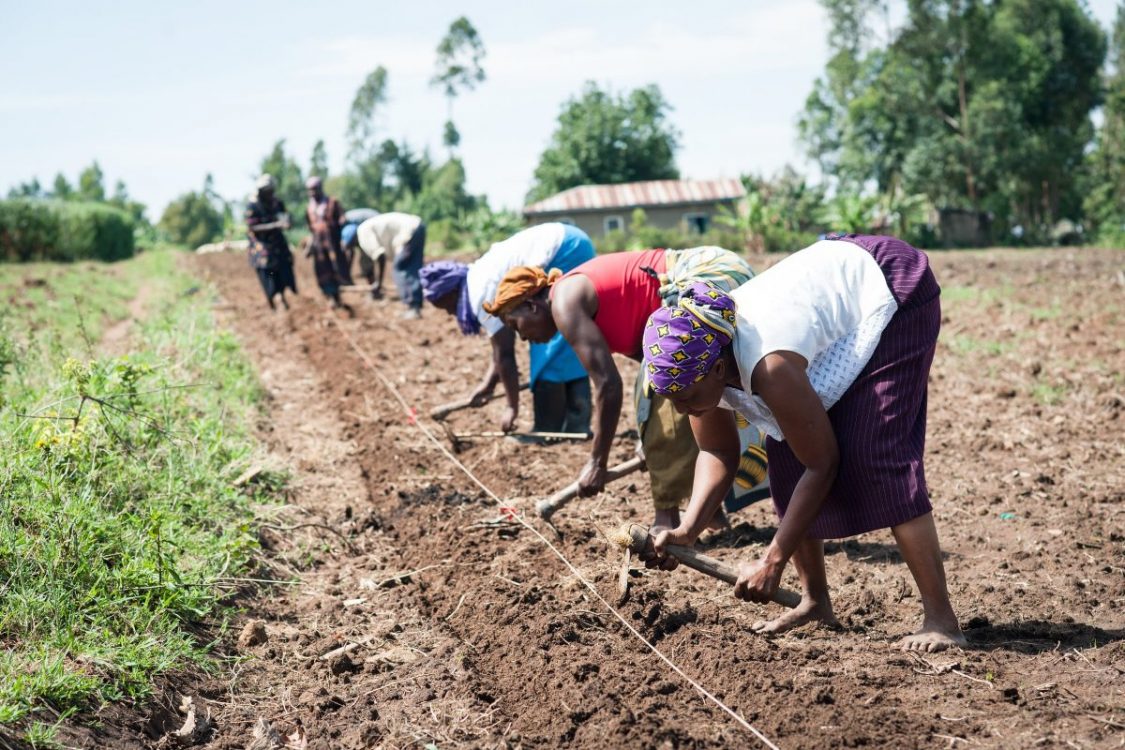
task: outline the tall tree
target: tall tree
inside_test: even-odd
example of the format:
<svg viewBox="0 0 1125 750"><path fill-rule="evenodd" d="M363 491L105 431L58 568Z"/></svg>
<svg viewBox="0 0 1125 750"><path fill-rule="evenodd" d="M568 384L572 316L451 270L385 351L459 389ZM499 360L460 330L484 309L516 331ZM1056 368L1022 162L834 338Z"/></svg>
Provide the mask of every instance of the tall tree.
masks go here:
<svg viewBox="0 0 1125 750"><path fill-rule="evenodd" d="M367 76L357 91L349 112L347 130L348 160L357 163L370 157L376 149L375 137L378 131L377 116L382 105L386 102L387 80L387 71L383 66L379 66Z"/></svg>
<svg viewBox="0 0 1125 750"><path fill-rule="evenodd" d="M1125 2L1120 2L1118 7L1112 34L1110 62L1113 67L1105 82L1106 97L1103 112L1103 121L1097 135L1095 147L1090 154L1083 207L1097 241L1118 246L1125 246Z"/></svg>
<svg viewBox="0 0 1125 750"><path fill-rule="evenodd" d="M529 200L536 200L568 188L585 184L608 184L644 180L679 178L674 155L679 145L680 134L667 117L671 108L656 84L636 89L626 94L616 94L600 88L593 82L587 82L581 94L564 103L548 148L543 153L535 170L535 184L528 196Z"/></svg>
<svg viewBox="0 0 1125 750"><path fill-rule="evenodd" d="M347 158L348 168L341 185L341 197L345 205L378 207L385 211L384 182L387 170L385 165L380 161L380 147L376 140L379 127L378 119L382 105L386 102L387 72L383 66L379 66L366 77L356 93L349 112L346 136L348 147Z"/></svg>
<svg viewBox="0 0 1125 750"><path fill-rule="evenodd" d="M907 0L906 21L887 43L866 48L850 39L879 6L859 0L823 0L834 24L830 36L837 50L809 98L801 122L801 136L810 152L842 187L855 191L871 183L892 203L920 193L938 206L991 212L1000 226L1020 224L1028 231L1044 232L1061 216L1075 217L1079 211L1075 178L1092 131L1089 113L1099 102L1099 71L1105 48L1104 34L1077 0ZM849 17L848 5L859 14Z"/></svg>
<svg viewBox="0 0 1125 750"><path fill-rule="evenodd" d="M328 177L328 158L325 144L322 139L317 141L312 150L308 174L311 176L318 176L324 179Z"/></svg>
<svg viewBox="0 0 1125 750"><path fill-rule="evenodd" d="M52 184L51 196L60 200L67 200L71 198L74 192L72 187L64 175L61 172L56 174Z"/></svg>
<svg viewBox="0 0 1125 750"><path fill-rule="evenodd" d="M460 142L460 135L453 122L452 109L455 98L463 92L470 91L487 78L481 63L487 53L476 29L464 15L452 22L437 48L436 71L431 80L431 85L442 89L447 101L447 118L443 133L443 144L452 152Z"/></svg>
<svg viewBox="0 0 1125 750"><path fill-rule="evenodd" d="M95 161L80 173L78 183L78 199L99 202L105 201L106 197L104 182L104 175L97 161Z"/></svg>
<svg viewBox="0 0 1125 750"><path fill-rule="evenodd" d="M45 192L37 178L32 178L30 181L24 182L10 189L8 195L9 198L41 198L45 196Z"/></svg>

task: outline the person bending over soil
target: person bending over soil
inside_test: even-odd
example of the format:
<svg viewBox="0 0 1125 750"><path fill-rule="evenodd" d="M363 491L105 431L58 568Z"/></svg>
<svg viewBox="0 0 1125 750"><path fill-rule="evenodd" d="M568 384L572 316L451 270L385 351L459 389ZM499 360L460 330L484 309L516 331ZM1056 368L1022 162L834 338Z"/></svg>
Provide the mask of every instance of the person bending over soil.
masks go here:
<svg viewBox="0 0 1125 750"><path fill-rule="evenodd" d="M556 268L548 273L537 267L516 267L503 277L493 301L483 306L529 342L544 342L561 332L591 377L596 417L591 454L578 479L581 495L591 496L604 489L609 455L622 405L622 381L611 354L616 353L640 360L643 325L654 310L677 299L680 291L693 281L706 280L730 290L754 276L750 265L733 253L715 246L680 250L651 250L615 253L595 258L564 275ZM672 528L679 524L679 505L691 495L692 471L697 450L686 417L678 416L665 398L644 399L638 388L636 401L642 448L648 466L654 504L656 528ZM764 461L748 449L744 467L758 475L748 485L756 485L765 475ZM727 523L720 510L712 509L715 528ZM757 447L758 435L746 435L746 446Z"/></svg>
<svg viewBox="0 0 1125 750"><path fill-rule="evenodd" d="M594 258L595 250L588 236L575 226L559 223L547 223L524 230L493 246L473 264L439 260L422 268L421 277L424 299L456 318L463 335L475 335L484 330L490 338L492 355L490 367L471 396L472 406L479 407L487 403L497 384L503 384L508 406L499 424L502 431L510 433L515 427L519 411L519 374L515 356L513 332L498 319L484 310L485 302L491 300L505 273L518 266L534 266L543 269L557 268L565 273ZM591 401L589 380L577 356L561 335L557 333L546 342L530 344L530 380L534 409L534 431L550 432L589 433Z"/></svg>
<svg viewBox="0 0 1125 750"><path fill-rule="evenodd" d="M780 525L761 559L741 564L734 594L741 598L764 603L777 590L784 567L791 558L801 579L804 599L796 609L752 627L759 633L778 633L811 621L836 624L826 580L823 541L889 527L920 591L925 615L920 629L900 642L908 650L935 651L965 643L949 598L939 542L925 480L923 458L926 427L927 381L940 326L940 289L925 254L893 237L833 235L787 258L729 294L712 286L695 284L675 308L657 310L645 325L642 371L649 389L668 398L681 414L687 414L700 451L695 466L695 483L688 509L676 527L655 535L656 555L645 562L651 567L672 568L676 561L661 554L667 544L693 545L732 481L739 454L734 410L766 432L770 483Z"/></svg>
<svg viewBox="0 0 1125 750"><path fill-rule="evenodd" d="M407 319L421 318L422 292L419 274L423 261L426 233L426 226L420 217L411 214L396 212L379 214L361 223L357 229L357 239L360 249L372 260L371 269L377 264L380 270L379 283L382 283L382 271L386 255L390 252L393 276L401 301L408 307L400 316ZM369 283L374 283L373 271L368 278Z"/></svg>

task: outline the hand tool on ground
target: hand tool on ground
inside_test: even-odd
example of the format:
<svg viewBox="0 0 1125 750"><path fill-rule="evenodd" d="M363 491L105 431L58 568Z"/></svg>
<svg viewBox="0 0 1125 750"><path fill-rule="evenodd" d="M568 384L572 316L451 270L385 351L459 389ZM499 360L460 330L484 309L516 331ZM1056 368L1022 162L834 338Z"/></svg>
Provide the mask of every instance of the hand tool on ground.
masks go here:
<svg viewBox="0 0 1125 750"><path fill-rule="evenodd" d="M474 439L525 438L547 441L567 440L582 441L589 439L587 433L572 433L539 431L517 432L488 431L468 433L455 433L447 423L443 422L441 424L450 442L455 453L459 452Z"/></svg>
<svg viewBox="0 0 1125 750"><path fill-rule="evenodd" d="M550 497L537 503L536 509L541 518L548 521L555 512L579 495L578 481L567 486ZM644 458L636 457L607 469L606 484L637 471L645 468Z"/></svg>
<svg viewBox="0 0 1125 750"><path fill-rule="evenodd" d="M733 585L738 580L738 572L736 568L728 564L703 554L691 547L676 545L666 545L665 552L690 568ZM647 528L636 523L624 525L615 532L608 535L609 539L620 547L638 556L653 553L653 540ZM801 601L801 594L780 587L771 598L774 602L790 608L795 608Z"/></svg>
<svg viewBox="0 0 1125 750"><path fill-rule="evenodd" d="M430 413L431 418L440 421L445 419L449 414L472 406L472 398L471 397L447 403L434 408ZM487 396L486 401L490 401L502 395L502 392L495 392ZM522 390L529 388L529 383L524 382L520 385L519 389Z"/></svg>
<svg viewBox="0 0 1125 750"><path fill-rule="evenodd" d="M456 437L461 440L470 440L474 438L528 437L549 440L574 440L583 441L591 437L586 433L553 432L547 431L527 431L523 432L517 431L508 432L494 431L482 431L484 432L457 433Z"/></svg>

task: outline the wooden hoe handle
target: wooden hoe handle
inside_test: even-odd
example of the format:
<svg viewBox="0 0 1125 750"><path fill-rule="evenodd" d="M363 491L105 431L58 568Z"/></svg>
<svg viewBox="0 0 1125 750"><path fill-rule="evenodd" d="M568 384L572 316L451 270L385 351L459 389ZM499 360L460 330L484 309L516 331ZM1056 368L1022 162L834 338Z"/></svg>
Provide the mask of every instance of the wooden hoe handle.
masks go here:
<svg viewBox="0 0 1125 750"><path fill-rule="evenodd" d="M539 502L536 506L536 510L544 520L549 520L554 513L579 495L579 482L573 482L547 499ZM606 476L606 483L611 482L644 468L645 464L644 459L637 456L629 460L607 469Z"/></svg>
<svg viewBox="0 0 1125 750"><path fill-rule="evenodd" d="M472 398L465 398L459 400L447 403L434 408L430 413L431 418L439 421L443 420L451 413L470 407L472 404ZM494 392L487 397L488 402L500 396L502 394ZM520 384L520 391L529 388L528 382Z"/></svg>
<svg viewBox="0 0 1125 750"><path fill-rule="evenodd" d="M735 567L699 552L692 547L676 545L666 545L665 552L678 560L687 567L733 585L738 580L738 572ZM647 529L637 524L630 524L628 528L628 549L635 554L651 553L653 549L653 541ZM771 598L775 602L789 608L794 608L801 602L801 594L780 587ZM625 542L624 535L616 541Z"/></svg>

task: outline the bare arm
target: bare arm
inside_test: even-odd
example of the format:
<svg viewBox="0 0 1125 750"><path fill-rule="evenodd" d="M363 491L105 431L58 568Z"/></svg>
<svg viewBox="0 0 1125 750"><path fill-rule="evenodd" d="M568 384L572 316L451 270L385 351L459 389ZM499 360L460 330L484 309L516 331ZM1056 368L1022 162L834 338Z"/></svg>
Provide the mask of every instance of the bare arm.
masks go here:
<svg viewBox="0 0 1125 750"><path fill-rule="evenodd" d="M699 416L690 416L689 420L699 451L696 461L692 493L687 509L676 528L663 530L654 537L655 556L646 562L648 567L674 568L676 564L664 556L664 547L669 544L691 546L706 528L708 519L712 518L733 483L740 460L740 439L733 411L715 408Z"/></svg>
<svg viewBox="0 0 1125 750"><path fill-rule="evenodd" d="M514 429L519 410L519 372L515 354L515 334L510 328L504 328L490 337L491 355L490 366L485 376L471 396L471 402L474 407L484 406L498 382L503 384L508 407L501 421L501 431L508 432Z"/></svg>
<svg viewBox="0 0 1125 750"><path fill-rule="evenodd" d="M584 276L573 276L558 283L552 301L552 314L559 330L575 352L590 377L595 410L594 431L590 459L579 478L580 492L586 496L599 493L605 485L605 473L622 406L623 391L621 378L604 337L594 321L597 308L597 298L592 285Z"/></svg>
<svg viewBox="0 0 1125 750"><path fill-rule="evenodd" d="M695 470L691 499L681 521L681 528L691 537L687 544L692 544L704 530L732 485L739 465L740 455L740 439L733 411L715 408L698 417L692 416L689 421L699 449Z"/></svg>
<svg viewBox="0 0 1125 750"><path fill-rule="evenodd" d="M839 448L828 415L806 375L807 361L799 355L789 352L774 352L763 358L753 370L751 386L771 410L790 448L805 470L795 487L782 522L766 552L756 564L744 564L740 569L740 577L736 585L736 595L760 602L767 601L779 584L782 571L816 518L836 476L839 462Z"/></svg>

